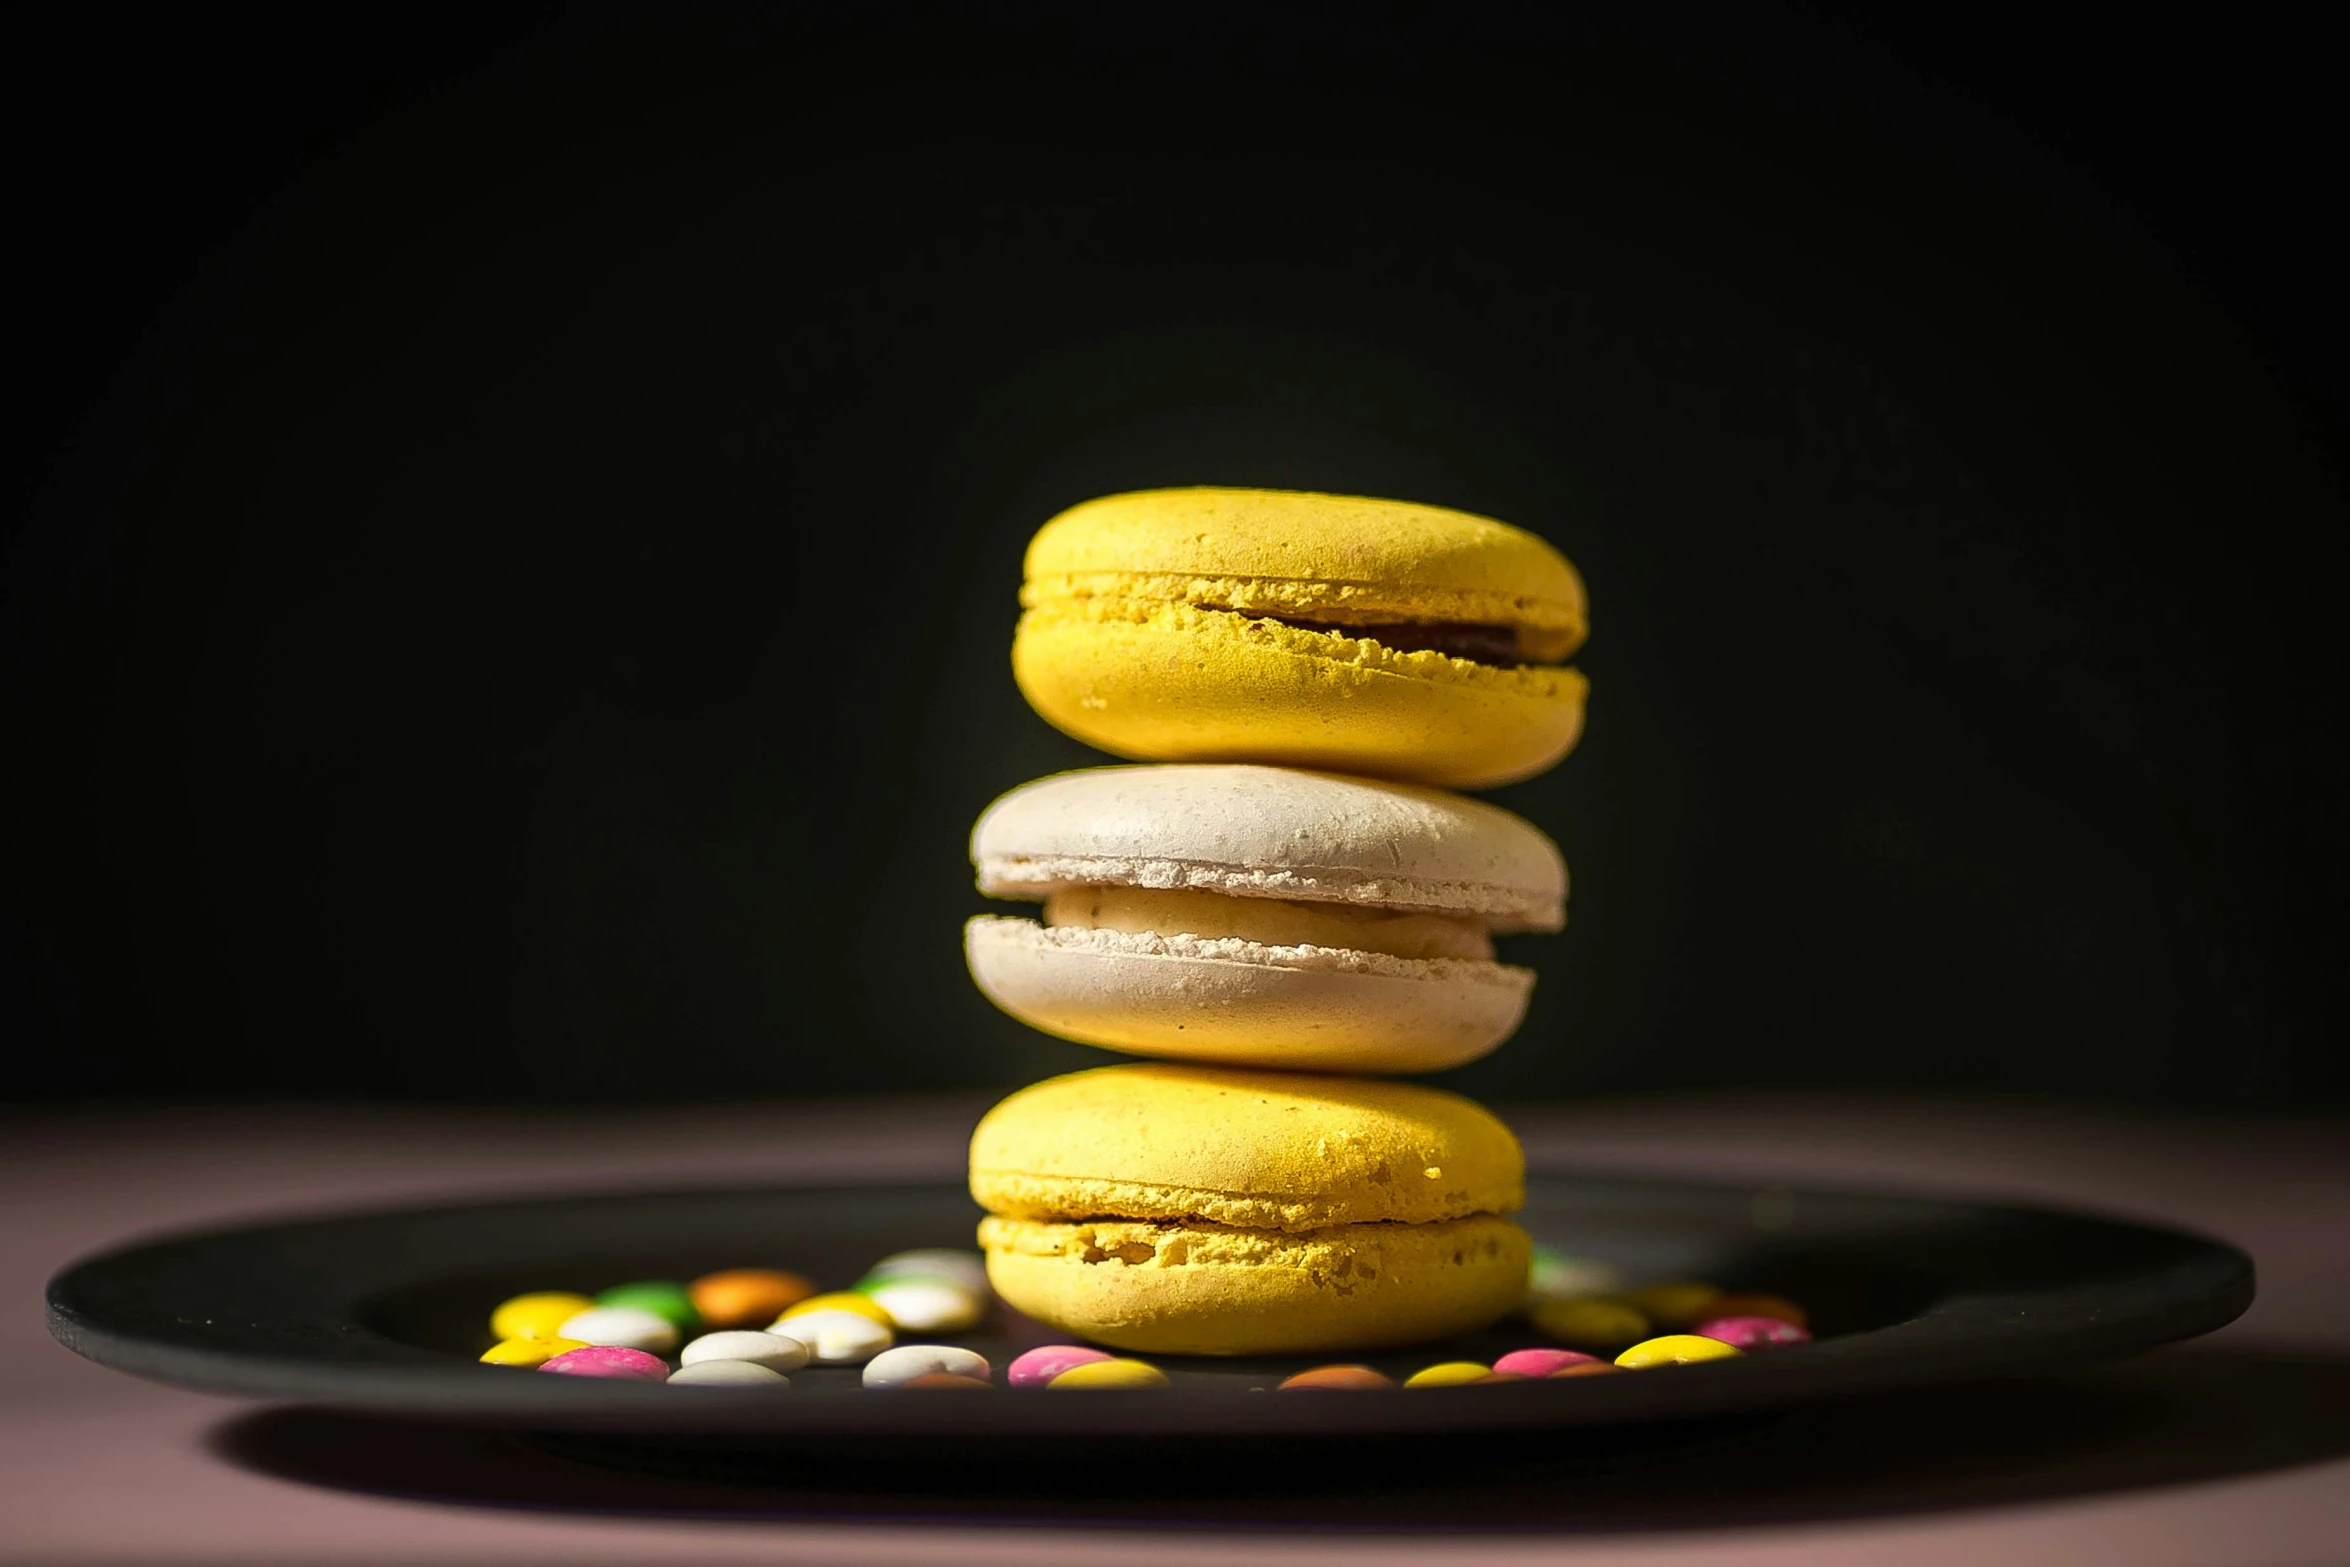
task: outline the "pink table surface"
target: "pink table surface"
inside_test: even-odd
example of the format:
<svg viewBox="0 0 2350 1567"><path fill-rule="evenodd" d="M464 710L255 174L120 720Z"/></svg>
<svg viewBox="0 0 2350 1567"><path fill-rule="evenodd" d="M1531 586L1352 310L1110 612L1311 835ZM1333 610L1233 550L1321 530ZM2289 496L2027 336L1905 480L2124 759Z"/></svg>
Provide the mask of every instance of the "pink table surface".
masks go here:
<svg viewBox="0 0 2350 1567"><path fill-rule="evenodd" d="M561 1114L321 1108L9 1116L0 1135L0 1561L50 1563L1004 1563L1348 1563L1935 1564L1952 1563L2305 1564L2350 1560L2350 1119L2243 1120L2098 1112L1977 1100L1778 1094L1597 1102L1513 1114L1540 1165L2054 1203L2181 1224L2234 1240L2257 1258L2261 1297L2242 1321L2196 1344L2117 1366L1808 1410L1735 1451L1595 1476L1522 1465L1489 1473L1383 1477L1369 1490L1316 1479L1233 1494L1159 1493L1139 1474L1126 1498L1060 1498L1050 1475L1009 1495L928 1495L893 1485L742 1487L634 1476L562 1460L501 1436L283 1411L141 1383L78 1360L46 1337L38 1293L46 1276L75 1255L161 1229L332 1208L657 1184L955 1177L976 1101L919 1100Z"/></svg>

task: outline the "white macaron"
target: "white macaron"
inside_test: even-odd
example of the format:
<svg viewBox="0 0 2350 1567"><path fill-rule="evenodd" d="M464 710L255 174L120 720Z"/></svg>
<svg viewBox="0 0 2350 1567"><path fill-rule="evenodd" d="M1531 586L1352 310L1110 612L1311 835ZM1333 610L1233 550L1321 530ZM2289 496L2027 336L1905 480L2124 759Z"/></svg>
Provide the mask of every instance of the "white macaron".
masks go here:
<svg viewBox="0 0 2350 1567"><path fill-rule="evenodd" d="M1534 974L1493 960L1491 933L1558 930L1563 924L1567 874L1556 844L1528 822L1493 805L1430 788L1283 768L1203 764L1099 768L1045 778L1004 795L983 814L971 837L980 890L992 896L1045 902L1044 922L983 915L966 926L966 957L979 988L1011 1015L1060 1037L1143 1055L1312 1071L1423 1073L1475 1060L1506 1040L1522 1019Z"/></svg>

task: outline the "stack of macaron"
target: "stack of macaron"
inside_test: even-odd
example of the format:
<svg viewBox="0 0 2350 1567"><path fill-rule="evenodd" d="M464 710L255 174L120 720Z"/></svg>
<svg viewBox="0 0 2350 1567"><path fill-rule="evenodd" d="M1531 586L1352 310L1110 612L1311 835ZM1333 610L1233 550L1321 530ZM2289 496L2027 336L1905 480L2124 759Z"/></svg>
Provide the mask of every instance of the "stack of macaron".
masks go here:
<svg viewBox="0 0 2350 1567"><path fill-rule="evenodd" d="M1572 566L1540 538L1496 521L1426 505L1297 492L1202 488L1106 496L1054 517L1030 544L1012 663L1022 692L1041 715L1074 737L1142 764L1046 777L1003 796L979 819L971 844L982 892L1043 904L1043 921L982 915L967 926L966 956L979 987L1005 1011L1050 1034L1156 1060L1077 1073L1022 1089L987 1114L973 1137L970 1174L992 1284L1011 1305L1046 1324L1119 1348L1174 1354L1303 1353L1400 1345L1484 1325L1523 1302L1530 1245L1510 1215L1523 1200L1522 1152L1502 1122L1463 1097L1386 1078L1475 1060L1506 1040L1522 1020L1533 973L1497 962L1491 937L1563 926L1567 873L1555 844L1521 817L1454 792L1527 779L1556 763L1580 737L1585 681L1563 663L1585 634L1585 594Z"/></svg>

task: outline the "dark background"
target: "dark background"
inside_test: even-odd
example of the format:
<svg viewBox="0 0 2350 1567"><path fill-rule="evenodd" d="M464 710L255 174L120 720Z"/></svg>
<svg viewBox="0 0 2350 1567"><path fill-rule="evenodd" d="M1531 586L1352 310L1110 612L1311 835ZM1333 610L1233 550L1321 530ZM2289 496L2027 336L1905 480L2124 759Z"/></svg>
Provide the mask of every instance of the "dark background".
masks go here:
<svg viewBox="0 0 2350 1567"><path fill-rule="evenodd" d="M1576 878L1571 930L1514 945L1544 976L1523 1035L1452 1081L1497 1096L1787 1081L1956 1085L2204 1104L2298 1106L2344 1093L2339 585L2342 321L2321 51L2272 12L2094 26L2102 8L1441 7L353 4L63 9L12 25L12 374L22 398L8 480L9 880L0 1004L15 1097L651 1098L978 1086L1106 1058L997 1017L961 974L968 822L996 792L1094 757L1024 709L1006 664L1022 542L1057 508L1112 489L1209 481L1385 493L1488 512L1545 533L1583 567L1595 600L1590 738L1553 775L1496 796L1560 836Z"/></svg>

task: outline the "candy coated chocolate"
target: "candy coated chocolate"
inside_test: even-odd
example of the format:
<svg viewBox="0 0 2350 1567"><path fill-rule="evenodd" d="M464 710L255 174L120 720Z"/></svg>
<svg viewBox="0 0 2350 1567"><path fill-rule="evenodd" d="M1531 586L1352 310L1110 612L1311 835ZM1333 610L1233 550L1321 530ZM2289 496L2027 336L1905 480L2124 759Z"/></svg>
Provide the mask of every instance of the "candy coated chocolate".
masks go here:
<svg viewBox="0 0 2350 1567"><path fill-rule="evenodd" d="M1809 1330L1808 1314L1803 1307L1782 1297L1759 1293L1738 1293L1723 1296L1713 1302L1706 1314L1708 1320L1740 1316L1770 1317Z"/></svg>
<svg viewBox="0 0 2350 1567"><path fill-rule="evenodd" d="M493 1334L500 1340L556 1337L563 1322L594 1305L589 1297L575 1293L543 1291L522 1294L505 1301L494 1310L490 1324Z"/></svg>
<svg viewBox="0 0 2350 1567"><path fill-rule="evenodd" d="M1693 1364L1714 1360L1741 1357L1738 1349L1717 1339L1688 1334L1676 1334L1650 1339L1631 1347L1617 1357L1616 1365L1626 1369L1643 1369L1663 1366Z"/></svg>
<svg viewBox="0 0 2350 1567"><path fill-rule="evenodd" d="M1595 1356L1574 1350L1554 1348L1528 1348L1510 1352L1497 1359L1493 1368L1495 1372L1508 1372L1528 1377L1547 1377L1568 1366L1606 1364Z"/></svg>
<svg viewBox="0 0 2350 1567"><path fill-rule="evenodd" d="M659 1357L634 1349L621 1346L588 1346L550 1358L538 1367L539 1372L613 1379L653 1381L666 1381L670 1368Z"/></svg>
<svg viewBox="0 0 2350 1567"><path fill-rule="evenodd" d="M887 1309L865 1295L847 1291L837 1291L812 1296L798 1302L779 1314L777 1322L820 1312L845 1311L860 1315L882 1326L894 1329L895 1325Z"/></svg>
<svg viewBox="0 0 2350 1567"><path fill-rule="evenodd" d="M1718 1340L1746 1352L1775 1349L1810 1342L1811 1336L1805 1328L1774 1317L1755 1315L1722 1317L1700 1324L1694 1331L1700 1336Z"/></svg>
<svg viewBox="0 0 2350 1567"><path fill-rule="evenodd" d="M685 1283L667 1280L645 1280L618 1285L600 1292L594 1300L597 1306L631 1308L650 1312L669 1322L682 1337L700 1331L702 1320Z"/></svg>
<svg viewBox="0 0 2350 1567"><path fill-rule="evenodd" d="M780 1270L741 1268L716 1271L695 1279L687 1286L689 1297L707 1327L714 1329L753 1329L762 1327L788 1308L815 1293L814 1286L800 1275Z"/></svg>
<svg viewBox="0 0 2350 1567"><path fill-rule="evenodd" d="M871 1266L859 1287L891 1277L919 1276L949 1278L976 1292L985 1293L989 1288L984 1258L977 1252L951 1248L922 1248L892 1254Z"/></svg>
<svg viewBox="0 0 2350 1567"><path fill-rule="evenodd" d="M968 1389L989 1390L994 1385L987 1379L944 1372L925 1373L897 1386L903 1389Z"/></svg>
<svg viewBox="0 0 2350 1567"><path fill-rule="evenodd" d="M735 1359L714 1359L683 1366L666 1378L670 1385L718 1387L762 1387L770 1389L788 1387L789 1378L769 1367L752 1361Z"/></svg>
<svg viewBox="0 0 2350 1567"><path fill-rule="evenodd" d="M868 1315L841 1310L822 1310L805 1313L788 1313L766 1331L805 1344L814 1363L838 1365L860 1364L889 1349L895 1341L892 1329Z"/></svg>
<svg viewBox="0 0 2350 1567"><path fill-rule="evenodd" d="M1063 1372L1046 1385L1049 1390L1077 1390L1163 1388L1170 1384L1163 1371L1143 1361L1120 1358L1112 1358L1074 1366Z"/></svg>
<svg viewBox="0 0 2350 1567"><path fill-rule="evenodd" d="M1621 1272L1611 1264L1538 1245L1533 1250L1530 1268L1529 1299L1535 1301L1612 1295L1621 1290L1626 1282Z"/></svg>
<svg viewBox="0 0 2350 1567"><path fill-rule="evenodd" d="M1640 1311L1659 1327L1671 1330L1684 1330L1701 1318L1717 1314L1711 1309L1722 1293L1716 1286L1700 1282L1678 1281L1655 1284L1626 1292L1619 1299Z"/></svg>
<svg viewBox="0 0 2350 1567"><path fill-rule="evenodd" d="M1612 1362L1595 1360L1588 1363L1567 1365L1549 1373L1544 1379L1551 1380L1571 1378L1597 1374L1615 1373L1623 1369Z"/></svg>
<svg viewBox="0 0 2350 1567"><path fill-rule="evenodd" d="M559 1338L539 1338L522 1337L503 1340L479 1357L482 1363L529 1368L538 1366L549 1359L572 1350L590 1347L582 1341Z"/></svg>
<svg viewBox="0 0 2350 1567"><path fill-rule="evenodd" d="M901 1275L868 1282L855 1291L883 1309L896 1329L907 1332L960 1333L977 1326L986 1314L987 1298L948 1278L935 1276Z"/></svg>
<svg viewBox="0 0 2350 1567"><path fill-rule="evenodd" d="M1494 1368L1476 1362L1456 1361L1435 1364L1421 1369L1405 1379L1403 1386L1413 1388L1465 1385L1488 1378Z"/></svg>
<svg viewBox="0 0 2350 1567"><path fill-rule="evenodd" d="M1537 1328L1563 1344L1610 1356L1650 1335L1654 1331L1647 1317L1637 1309L1623 1302L1586 1299L1539 1302L1528 1313Z"/></svg>
<svg viewBox="0 0 2350 1567"><path fill-rule="evenodd" d="M1369 1367L1357 1364L1336 1364L1312 1368L1294 1375L1280 1383L1277 1390L1355 1390L1394 1387L1394 1380Z"/></svg>
<svg viewBox="0 0 2350 1567"><path fill-rule="evenodd" d="M1479 1386L1528 1381L1533 1379L1521 1373L1494 1371L1463 1385Z"/></svg>
<svg viewBox="0 0 2350 1567"><path fill-rule="evenodd" d="M783 1335L739 1329L704 1334L687 1343L679 1355L681 1364L687 1366L723 1360L737 1360L759 1365L784 1375L805 1365L810 1355L806 1346L798 1340Z"/></svg>
<svg viewBox="0 0 2350 1567"><path fill-rule="evenodd" d="M1016 1388L1041 1387L1074 1366L1113 1359L1107 1352L1085 1346L1067 1345L1047 1345L1024 1352L1010 1363L1006 1375L1007 1385Z"/></svg>
<svg viewBox="0 0 2350 1567"><path fill-rule="evenodd" d="M974 1352L954 1345L914 1344L888 1349L867 1362L861 1377L866 1388L891 1388L931 1374L947 1374L986 1380L992 1375L988 1360Z"/></svg>
<svg viewBox="0 0 2350 1567"><path fill-rule="evenodd" d="M560 1336L599 1346L621 1346L663 1355L677 1348L681 1332L668 1318L636 1306L594 1306L566 1320L559 1330Z"/></svg>

